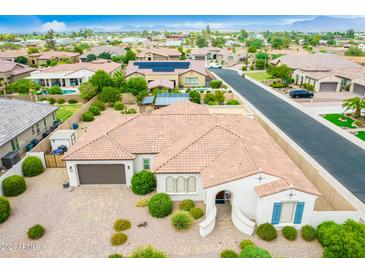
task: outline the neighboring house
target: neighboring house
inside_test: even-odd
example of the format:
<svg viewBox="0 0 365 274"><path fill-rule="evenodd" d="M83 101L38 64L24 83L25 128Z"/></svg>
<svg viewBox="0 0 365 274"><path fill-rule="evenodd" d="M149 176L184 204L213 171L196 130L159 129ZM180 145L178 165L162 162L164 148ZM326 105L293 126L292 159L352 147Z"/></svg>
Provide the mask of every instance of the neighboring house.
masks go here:
<svg viewBox="0 0 365 274"><path fill-rule="evenodd" d="M364 43L360 43L358 46L358 48L363 50L364 48L365 50L365 44Z"/></svg>
<svg viewBox="0 0 365 274"><path fill-rule="evenodd" d="M177 49L169 48L154 48L152 49L143 49L137 56L138 60L149 61L163 61L176 60L180 60L181 54Z"/></svg>
<svg viewBox="0 0 365 274"><path fill-rule="evenodd" d="M57 86L64 87L78 87L82 83L86 82L95 72L99 70L103 70L112 75L121 68L121 64L102 59L99 59L92 62L88 62L71 64L62 64L51 67L45 69L32 72L30 77L28 78L41 85L47 87Z"/></svg>
<svg viewBox="0 0 365 274"><path fill-rule="evenodd" d="M35 139L39 141L43 138L43 134L53 126L53 122L57 119L55 113L58 107L42 103L37 103L25 100L7 99L0 96L0 158L2 158L9 153L14 152L19 152L20 155L25 152L25 146ZM3 165L1 160L0 166L4 166Z"/></svg>
<svg viewBox="0 0 365 274"><path fill-rule="evenodd" d="M209 114L207 107L185 101L154 111L149 114L137 114L111 121L109 127L101 125L108 130L101 130L97 136L93 134L85 135L83 140L75 145L62 159L66 162L70 186L75 187L82 185L105 184L117 184L130 186L133 174L145 170L150 170L155 174L157 181L157 192L167 193L175 201L186 199L205 202L206 219L200 225L200 235L205 236L214 229L217 203L231 203L233 224L244 233L252 235L255 225L268 222L278 227L291 224L297 228L311 223L315 202L320 194L289 157L261 126L256 120L242 115L226 114Z"/></svg>
<svg viewBox="0 0 365 274"><path fill-rule="evenodd" d="M24 56L28 56L27 49L21 49L19 50L12 50L0 51L0 62L1 60L5 61L9 61L14 62L14 61L17 57Z"/></svg>
<svg viewBox="0 0 365 274"><path fill-rule="evenodd" d="M218 48L210 47L206 47L204 48L192 48L191 51L190 55L191 59L196 60L203 60L207 63L212 62L218 62L222 64L228 65L232 65L237 63L239 62L239 58L237 54L232 52L227 49Z"/></svg>
<svg viewBox="0 0 365 274"><path fill-rule="evenodd" d="M123 43L129 44L138 43L143 43L147 42L148 39L147 38L135 37L124 37L126 38L122 38L121 41Z"/></svg>
<svg viewBox="0 0 365 274"><path fill-rule="evenodd" d="M181 40L168 40L165 42L165 46L168 47L178 47L182 45L183 43L183 41Z"/></svg>
<svg viewBox="0 0 365 274"><path fill-rule="evenodd" d="M29 67L29 66L9 61L0 60L0 86L4 83L10 83L15 81L26 77L30 75L31 72L35 70L34 68Z"/></svg>
<svg viewBox="0 0 365 274"><path fill-rule="evenodd" d="M97 46L87 51L80 56L80 60L83 62L87 62L87 56L91 54L95 55L97 57L101 54L105 52L110 54L111 56L120 55L125 55L126 52L127 51L122 48L117 46L107 45L100 45L102 46Z"/></svg>
<svg viewBox="0 0 365 274"><path fill-rule="evenodd" d="M170 88L172 85L174 88L183 87L204 87L206 84L207 71L206 70L204 61L197 61L186 60L182 61L157 61L159 62L151 61L130 61L126 69L125 74L127 79L138 76L143 77L149 83L156 81L155 83L159 83L166 84L166 88Z"/></svg>
<svg viewBox="0 0 365 274"><path fill-rule="evenodd" d="M78 53L73 52L57 51L48 51L46 52L30 54L28 56L28 63L29 65L40 66L47 66L49 62L54 60L57 61L68 61L71 63L75 63L79 62L79 58L80 54Z"/></svg>
<svg viewBox="0 0 365 274"><path fill-rule="evenodd" d="M286 55L275 59L271 61L273 65L285 64L293 69L292 77L297 85L300 85L305 83L309 83L313 85L315 91L324 92L339 91L348 89L347 87L352 84L352 80L365 77L365 68L358 64L349 60L333 54L312 54L310 55Z"/></svg>

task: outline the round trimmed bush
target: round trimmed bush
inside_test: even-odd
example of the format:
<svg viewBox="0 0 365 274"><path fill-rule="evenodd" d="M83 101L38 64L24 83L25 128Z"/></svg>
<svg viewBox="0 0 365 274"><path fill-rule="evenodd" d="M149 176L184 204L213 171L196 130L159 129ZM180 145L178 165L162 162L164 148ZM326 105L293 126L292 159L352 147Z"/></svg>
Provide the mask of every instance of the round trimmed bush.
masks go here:
<svg viewBox="0 0 365 274"><path fill-rule="evenodd" d="M168 216L172 211L173 205L171 200L169 196L165 193L159 193L150 198L148 206L149 212L152 216L158 218L162 218Z"/></svg>
<svg viewBox="0 0 365 274"><path fill-rule="evenodd" d="M58 99L57 103L60 104L64 104L65 102L66 101L62 98Z"/></svg>
<svg viewBox="0 0 365 274"><path fill-rule="evenodd" d="M228 100L226 103L226 105L239 105L239 101L238 101L234 99L230 99L232 100Z"/></svg>
<svg viewBox="0 0 365 274"><path fill-rule="evenodd" d="M88 111L86 113L85 111L82 115L82 120L86 122L89 122L94 120L94 114L92 112Z"/></svg>
<svg viewBox="0 0 365 274"><path fill-rule="evenodd" d="M179 209L182 210L186 211L190 211L190 209L195 207L195 206L194 202L190 199L187 199L180 201L179 205Z"/></svg>
<svg viewBox="0 0 365 274"><path fill-rule="evenodd" d="M38 224L35 225L29 228L27 234L29 239L34 240L40 239L44 234L45 232L45 230L42 225Z"/></svg>
<svg viewBox="0 0 365 274"><path fill-rule="evenodd" d="M95 106L99 108L101 112L102 111L105 110L105 103L101 101L97 100L99 101L95 101L92 105L93 106Z"/></svg>
<svg viewBox="0 0 365 274"><path fill-rule="evenodd" d="M140 247L134 250L131 256L131 258L165 258L168 256L162 251L158 250L151 246L146 246L148 247Z"/></svg>
<svg viewBox="0 0 365 274"><path fill-rule="evenodd" d="M270 258L272 257L270 253L266 250L253 245L247 245L240 253L240 257L243 258Z"/></svg>
<svg viewBox="0 0 365 274"><path fill-rule="evenodd" d="M285 238L291 241L294 241L297 237L297 231L294 227L290 226L285 226L282 230L282 232Z"/></svg>
<svg viewBox="0 0 365 274"><path fill-rule="evenodd" d="M263 224L259 225L257 229L257 233L260 238L266 241L271 241L277 238L277 232L275 228L272 224L266 223Z"/></svg>
<svg viewBox="0 0 365 274"><path fill-rule="evenodd" d="M124 231L130 229L131 227L131 222L127 219L117 219L114 224L114 230L120 232L120 231Z"/></svg>
<svg viewBox="0 0 365 274"><path fill-rule="evenodd" d="M29 156L23 161L22 166L22 171L24 176L29 177L33 177L43 173L44 169L42 162L38 157L34 156Z"/></svg>
<svg viewBox="0 0 365 274"><path fill-rule="evenodd" d="M0 196L0 223L2 223L6 221L9 218L11 210L10 206L10 202L4 197Z"/></svg>
<svg viewBox="0 0 365 274"><path fill-rule="evenodd" d="M223 250L220 254L220 257L223 258L239 258L239 256L235 251L228 249Z"/></svg>
<svg viewBox="0 0 365 274"><path fill-rule="evenodd" d="M193 221L192 217L185 211L179 211L172 216L171 221L172 224L176 230L181 231L185 231L191 228Z"/></svg>
<svg viewBox="0 0 365 274"><path fill-rule="evenodd" d="M316 236L316 234L315 230L312 226L308 225L306 225L301 228L301 237L306 241L311 241L315 240Z"/></svg>
<svg viewBox="0 0 365 274"><path fill-rule="evenodd" d="M128 238L126 234L122 232L116 232L118 233L114 233L111 238L111 244L114 246L122 245L126 242Z"/></svg>
<svg viewBox="0 0 365 274"><path fill-rule="evenodd" d="M240 248L243 249L247 246L251 245L255 245L254 244L251 240L247 239L243 239L240 243Z"/></svg>
<svg viewBox="0 0 365 274"><path fill-rule="evenodd" d="M100 115L101 112L99 108L95 106L91 106L90 105L89 112L93 113L94 116L96 116Z"/></svg>
<svg viewBox="0 0 365 274"><path fill-rule="evenodd" d="M118 253L116 253L109 255L108 258L123 258L123 255Z"/></svg>
<svg viewBox="0 0 365 274"><path fill-rule="evenodd" d="M22 176L16 175L12 175L14 176L10 176L4 179L2 183L3 187L3 192L5 196L12 197L17 196L23 193L26 189L26 185L25 181Z"/></svg>
<svg viewBox="0 0 365 274"><path fill-rule="evenodd" d="M69 99L68 102L70 104L76 104L78 101L75 99Z"/></svg>
<svg viewBox="0 0 365 274"><path fill-rule="evenodd" d="M55 103L55 99L53 98L48 98L47 101L51 104L53 105Z"/></svg>
<svg viewBox="0 0 365 274"><path fill-rule="evenodd" d="M113 105L114 109L120 111L118 110L123 110L124 108L124 104L120 101L115 101Z"/></svg>
<svg viewBox="0 0 365 274"><path fill-rule="evenodd" d="M156 178L154 174L150 171L148 170L144 170L140 172L133 175L131 182L133 194L134 193L138 195L144 195L150 193L155 190L156 186Z"/></svg>
<svg viewBox="0 0 365 274"><path fill-rule="evenodd" d="M201 218L204 214L204 210L202 208L198 208L195 207L191 208L189 212L190 214L195 220Z"/></svg>

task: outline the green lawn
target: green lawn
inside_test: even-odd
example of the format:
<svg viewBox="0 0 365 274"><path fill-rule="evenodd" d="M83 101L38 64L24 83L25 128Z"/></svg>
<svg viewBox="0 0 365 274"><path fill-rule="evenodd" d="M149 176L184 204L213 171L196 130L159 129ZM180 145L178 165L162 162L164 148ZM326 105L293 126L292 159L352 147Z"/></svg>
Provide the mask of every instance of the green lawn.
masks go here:
<svg viewBox="0 0 365 274"><path fill-rule="evenodd" d="M326 119L332 123L338 126L342 127L351 128L357 128L351 124L355 121L354 120L342 114L338 114L336 113L334 114L327 114L323 116ZM338 120L341 118L346 119L346 121L344 121Z"/></svg>
<svg viewBox="0 0 365 274"><path fill-rule="evenodd" d="M60 121L64 121L66 120L70 117L77 111L82 107L82 104L67 104L63 105L59 105L59 107L57 111L56 112L56 118L62 120Z"/></svg>
<svg viewBox="0 0 365 274"><path fill-rule="evenodd" d="M251 72L247 71L249 72L244 72L246 75L254 79L255 80L256 80L261 82L265 80L272 79L271 75L265 71L263 72Z"/></svg>
<svg viewBox="0 0 365 274"><path fill-rule="evenodd" d="M356 135L355 136L360 139L364 141L365 141L365 131L358 131Z"/></svg>

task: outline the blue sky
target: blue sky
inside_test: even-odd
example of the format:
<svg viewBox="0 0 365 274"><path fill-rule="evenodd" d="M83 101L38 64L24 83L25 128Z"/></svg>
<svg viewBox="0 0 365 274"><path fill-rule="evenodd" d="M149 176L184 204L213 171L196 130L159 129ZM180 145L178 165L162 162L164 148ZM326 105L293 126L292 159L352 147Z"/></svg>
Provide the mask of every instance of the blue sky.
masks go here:
<svg viewBox="0 0 365 274"><path fill-rule="evenodd" d="M127 16L88 16L84 15L80 16L54 16L48 15L46 16L0 16L0 32L20 32L43 31L50 27L58 31L70 31L77 30L81 28L93 28L109 30L111 31L122 28L150 26L165 26L172 29L182 27L185 29L200 29L208 24L213 28L220 29L226 29L233 25L251 25L255 24L266 25L280 25L289 24L295 21L315 18L312 16L281 16L277 15L273 16L186 16L139 16L135 15Z"/></svg>

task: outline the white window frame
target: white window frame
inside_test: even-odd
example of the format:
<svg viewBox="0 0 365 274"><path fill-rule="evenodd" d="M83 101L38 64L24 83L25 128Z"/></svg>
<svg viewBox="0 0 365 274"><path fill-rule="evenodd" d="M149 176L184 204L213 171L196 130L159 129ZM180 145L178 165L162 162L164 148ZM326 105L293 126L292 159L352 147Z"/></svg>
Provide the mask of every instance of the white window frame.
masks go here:
<svg viewBox="0 0 365 274"><path fill-rule="evenodd" d="M195 76L193 77L185 77L185 84L190 85L198 85L199 83L199 78ZM193 79L196 81L191 80Z"/></svg>
<svg viewBox="0 0 365 274"><path fill-rule="evenodd" d="M144 170L150 170L151 166L151 162L149 158L143 158L142 161L142 165ZM145 161L148 161L148 168L145 168Z"/></svg>
<svg viewBox="0 0 365 274"><path fill-rule="evenodd" d="M294 220L295 213L296 209L296 206L297 202L295 201L285 201L281 202L281 211L280 215L279 224L283 225L288 224L293 224ZM282 220L284 205L288 205L286 204L291 204L292 206L291 218L289 222L287 220L283 221Z"/></svg>

